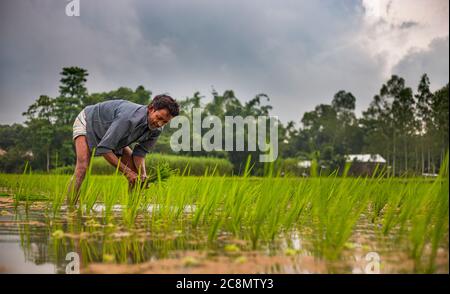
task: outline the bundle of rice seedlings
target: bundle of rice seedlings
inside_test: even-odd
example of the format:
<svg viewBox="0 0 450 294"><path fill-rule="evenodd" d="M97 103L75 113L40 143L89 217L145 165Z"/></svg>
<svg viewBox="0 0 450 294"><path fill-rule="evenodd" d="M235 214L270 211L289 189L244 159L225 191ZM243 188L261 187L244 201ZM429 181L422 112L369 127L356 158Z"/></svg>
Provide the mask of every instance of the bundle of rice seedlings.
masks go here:
<svg viewBox="0 0 450 294"><path fill-rule="evenodd" d="M176 169L172 169L167 162L166 162L158 164L156 167L151 168L147 173L147 177L145 181L141 183L141 188L147 189L151 183L162 182L163 182L170 178L172 175L177 173L179 171Z"/></svg>

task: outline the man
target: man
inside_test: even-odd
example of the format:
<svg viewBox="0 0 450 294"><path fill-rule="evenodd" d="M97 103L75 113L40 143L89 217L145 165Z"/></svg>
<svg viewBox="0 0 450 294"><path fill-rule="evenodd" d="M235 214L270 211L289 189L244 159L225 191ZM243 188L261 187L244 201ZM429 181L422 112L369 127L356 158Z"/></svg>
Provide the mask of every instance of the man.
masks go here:
<svg viewBox="0 0 450 294"><path fill-rule="evenodd" d="M80 188L87 171L92 152L95 148L95 156L103 156L112 166L117 167L120 158L119 170L126 176L131 186L135 183L140 173L142 182L146 179L145 156L156 142L162 130L162 127L179 114L179 105L173 98L167 95L157 95L149 105L140 105L124 100L111 100L88 106L80 112L73 125L73 137L76 153L76 167L69 190L68 202L73 205L77 203L80 192ZM129 146L133 143L137 143L132 150Z"/></svg>

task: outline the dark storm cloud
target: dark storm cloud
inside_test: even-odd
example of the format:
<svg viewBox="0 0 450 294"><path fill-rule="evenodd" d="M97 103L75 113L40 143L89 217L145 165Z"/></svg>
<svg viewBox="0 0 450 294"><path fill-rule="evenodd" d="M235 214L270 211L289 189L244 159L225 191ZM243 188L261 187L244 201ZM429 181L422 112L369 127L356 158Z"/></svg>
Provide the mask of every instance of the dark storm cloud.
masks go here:
<svg viewBox="0 0 450 294"><path fill-rule="evenodd" d="M357 111L364 109L378 90L385 77L382 59L373 57L358 41L365 11L359 1L267 1L260 0L236 1L137 1L121 1L81 0L81 17L69 17L64 14L67 1L46 0L38 1L0 1L0 29L2 40L0 44L0 123L9 123L23 120L20 114L41 94L58 95L58 74L63 66L77 65L89 70L88 92L107 91L122 86L135 87L142 84L156 93L167 92L181 99L198 90L209 99L212 85L219 92L232 88L240 99L246 100L261 92L268 94L274 107L273 114L278 115L282 121L293 120L298 122L304 112L312 109L319 103L329 103L335 93L342 88L353 93L357 98ZM448 80L448 71L430 75L437 80Z"/></svg>
<svg viewBox="0 0 450 294"><path fill-rule="evenodd" d="M275 107L274 112L284 121L290 119L298 121L304 111L313 108L319 101L328 102L339 88L350 85L335 75L339 61L332 60L320 64L321 60L336 58L337 54L351 64L340 63L344 74L338 73L339 77L354 73L360 60L351 60L352 54L360 58L363 54L352 49L346 52L344 46L347 41L347 35L357 28L358 16L358 9L350 3L337 5L331 2L303 1L286 1L280 6L268 1L229 1L225 4L214 1L192 1L186 2L168 1L161 5L155 5L150 2L140 2L137 11L142 32L146 39L156 43L163 42L169 43L178 60L175 71L169 67L160 69L169 79L185 81L196 89L207 91L210 84L222 90L229 88L235 89L238 96L246 100L260 92L268 93ZM374 65L370 62L361 69L367 72ZM333 76L327 76L327 72L333 72Z"/></svg>

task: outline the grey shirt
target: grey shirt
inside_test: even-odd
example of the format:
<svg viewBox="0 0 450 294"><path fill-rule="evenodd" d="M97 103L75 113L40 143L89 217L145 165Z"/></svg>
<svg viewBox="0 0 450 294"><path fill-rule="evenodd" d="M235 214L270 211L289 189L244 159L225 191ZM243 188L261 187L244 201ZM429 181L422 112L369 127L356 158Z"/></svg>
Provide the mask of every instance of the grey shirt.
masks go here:
<svg viewBox="0 0 450 294"><path fill-rule="evenodd" d="M144 157L156 142L163 128L150 128L148 123L147 114L147 106L134 103L124 100L110 100L85 107L86 121L86 129L88 145L91 151L96 148L95 156L101 155L112 151L118 156L122 155L122 148L128 146L133 143L137 143L133 150L133 155Z"/></svg>

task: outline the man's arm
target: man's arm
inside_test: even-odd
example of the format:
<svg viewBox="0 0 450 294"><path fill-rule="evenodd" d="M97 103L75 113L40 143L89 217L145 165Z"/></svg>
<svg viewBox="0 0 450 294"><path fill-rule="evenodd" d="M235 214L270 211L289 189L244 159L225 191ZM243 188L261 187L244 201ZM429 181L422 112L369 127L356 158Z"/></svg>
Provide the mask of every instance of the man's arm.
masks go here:
<svg viewBox="0 0 450 294"><path fill-rule="evenodd" d="M140 172L141 178L145 180L147 177L145 166L145 156L140 156L134 155L133 157L132 155L133 161L138 171Z"/></svg>
<svg viewBox="0 0 450 294"><path fill-rule="evenodd" d="M128 179L130 183L134 183L136 181L137 175L134 171L121 162L120 161L119 169ZM117 156L111 151L106 153L102 154L106 161L108 161L112 166L117 167L119 163L119 160Z"/></svg>
<svg viewBox="0 0 450 294"><path fill-rule="evenodd" d="M160 134L160 131L148 139L149 140L145 141L137 144L134 149L132 155L133 161L138 171L140 170L141 176L141 177L144 181L146 177L147 177L145 165L145 158L146 154L148 154L150 150L155 144Z"/></svg>

